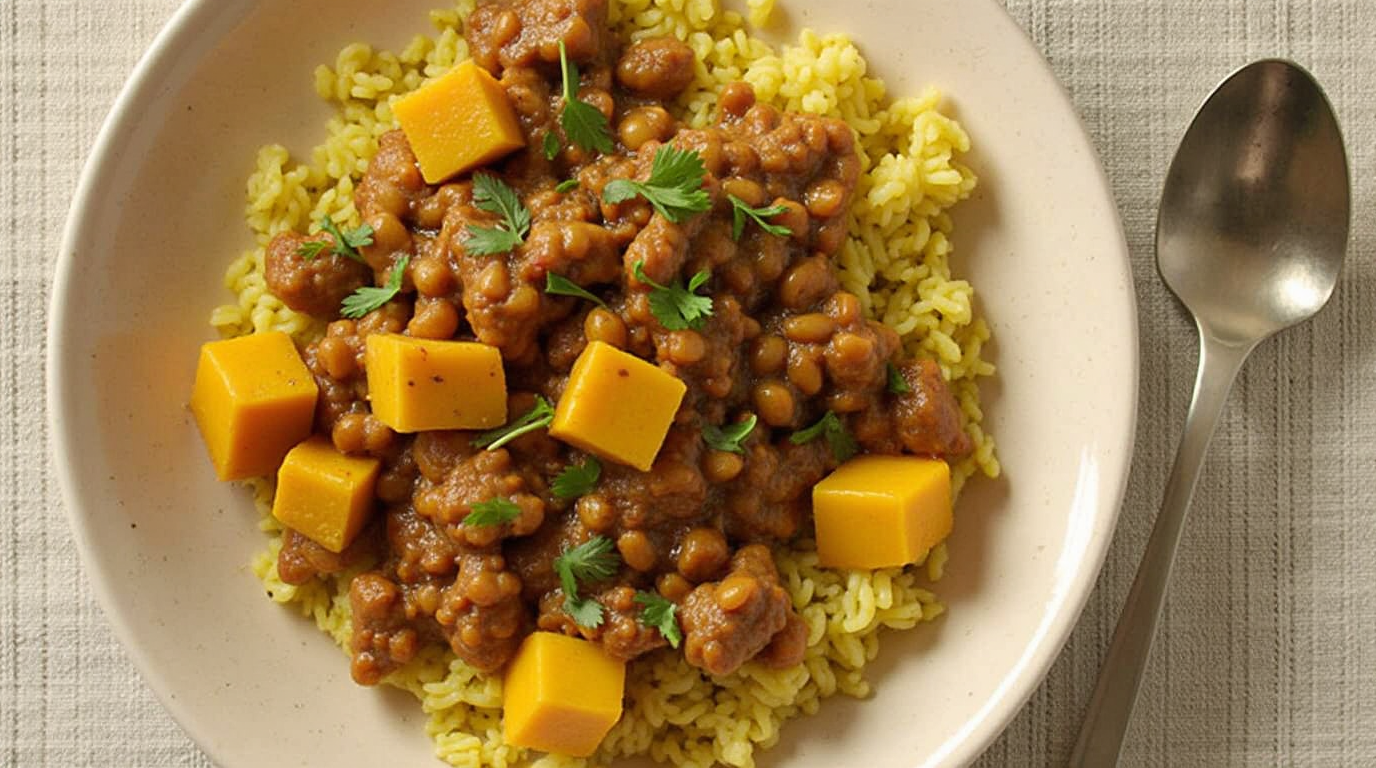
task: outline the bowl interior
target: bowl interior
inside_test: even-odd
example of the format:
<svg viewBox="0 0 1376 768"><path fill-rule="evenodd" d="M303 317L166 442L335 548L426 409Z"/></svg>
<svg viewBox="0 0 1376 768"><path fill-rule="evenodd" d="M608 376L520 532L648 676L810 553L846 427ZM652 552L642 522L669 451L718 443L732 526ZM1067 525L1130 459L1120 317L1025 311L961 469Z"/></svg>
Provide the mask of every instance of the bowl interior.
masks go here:
<svg viewBox="0 0 1376 768"><path fill-rule="evenodd" d="M276 141L302 153L320 138L328 111L312 92L312 68L355 39L396 47L424 28L430 0L405 0L383 6L363 0L191 0L164 33L122 97L86 172L61 255L50 330L50 404L57 470L89 576L122 640L156 692L191 735L223 766L425 764L432 759L420 709L407 695L353 686L345 659L311 623L266 601L247 565L263 543L247 491L215 482L186 405L198 345L212 336L207 313L225 298L222 271L252 240L241 219L245 181L258 145ZM957 209L957 269L975 284L996 339L990 354L1001 374L984 388L988 429L997 437L1006 474L1000 481L973 481L959 507L947 578L938 587L950 614L912 632L888 635L869 676L877 693L871 701L829 700L823 715L786 730L783 744L763 755L762 765L956 765L974 758L1006 724L1048 669L1091 589L1116 519L1131 446L1137 383L1135 313L1126 253L1115 210L1097 161L1068 101L1040 57L994 0L875 0L863 3L781 0L786 37L802 26L851 33L896 95L934 84L945 90L976 145L970 161L982 180L977 196Z"/></svg>

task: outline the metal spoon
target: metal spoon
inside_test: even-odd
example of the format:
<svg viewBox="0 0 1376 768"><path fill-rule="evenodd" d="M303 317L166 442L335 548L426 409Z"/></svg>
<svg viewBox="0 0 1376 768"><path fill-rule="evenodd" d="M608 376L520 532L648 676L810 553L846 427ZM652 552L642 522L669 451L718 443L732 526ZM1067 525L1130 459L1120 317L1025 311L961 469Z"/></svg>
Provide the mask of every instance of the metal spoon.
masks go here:
<svg viewBox="0 0 1376 768"><path fill-rule="evenodd" d="M1203 459L1235 377L1250 352L1263 340L1316 314L1329 300L1342 267L1348 239L1350 185L1344 145L1335 116L1321 88L1305 70L1287 61L1265 60L1244 67L1221 84L1200 109L1180 145L1166 179L1157 227L1158 266L1166 283L1195 318L1202 344L1193 398L1163 504L1103 665L1070 764L1100 768L1117 762L1162 607L1171 568Z"/></svg>

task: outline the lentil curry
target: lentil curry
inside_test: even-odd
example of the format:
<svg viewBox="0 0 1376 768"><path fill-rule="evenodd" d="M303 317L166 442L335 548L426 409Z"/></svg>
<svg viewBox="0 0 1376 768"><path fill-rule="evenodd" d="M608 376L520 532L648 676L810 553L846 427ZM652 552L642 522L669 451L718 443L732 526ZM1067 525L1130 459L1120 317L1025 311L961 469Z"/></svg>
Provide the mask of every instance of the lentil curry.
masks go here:
<svg viewBox="0 0 1376 768"><path fill-rule="evenodd" d="M623 662L672 643L692 665L721 677L753 659L778 668L801 663L808 633L779 580L770 548L813 533L812 489L856 453L955 460L973 449L957 404L936 362L906 356L896 331L864 316L860 299L840 288L833 266L844 240L862 166L853 129L841 120L785 111L760 103L744 81L722 90L715 125L693 130L671 116L672 102L692 80L695 53L675 37L649 38L626 44L608 30L606 0L501 0L479 3L467 21L473 61L500 86L519 131L520 147L476 168L431 184L407 131L385 133L354 196L364 226L344 232L326 217L318 234L281 233L267 246L267 288L290 308L329 323L325 334L300 352L317 392L311 430L340 454L376 462L357 536L337 552L299 531L287 529L276 568L289 585L372 563L350 583L352 678L369 686L413 659L424 646L443 643L474 669L496 674L535 630L584 638ZM498 350L508 402L496 429L401 431L383 423L370 404L370 339L384 335L479 344ZM683 383L683 394L647 471L587 445L552 437L546 412L566 398L578 360L602 347L630 355ZM568 117L576 104L589 105L607 126L603 137ZM669 183L667 166L677 163L688 182Z"/></svg>

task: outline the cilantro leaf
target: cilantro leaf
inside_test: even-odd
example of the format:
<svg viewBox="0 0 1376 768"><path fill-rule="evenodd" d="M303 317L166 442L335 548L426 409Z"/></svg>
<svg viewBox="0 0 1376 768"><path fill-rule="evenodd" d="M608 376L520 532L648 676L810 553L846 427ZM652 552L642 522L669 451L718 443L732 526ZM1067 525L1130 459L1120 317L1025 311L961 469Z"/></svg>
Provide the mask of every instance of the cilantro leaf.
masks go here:
<svg viewBox="0 0 1376 768"><path fill-rule="evenodd" d="M520 245L529 231L531 223L531 213L521 202L515 190L493 175L482 173L473 176L473 198L475 207L498 216L501 220L496 227L467 226L468 236L462 244L470 255L485 256L509 252Z"/></svg>
<svg viewBox="0 0 1376 768"><path fill-rule="evenodd" d="M566 102L562 115L562 125L572 141L587 151L597 150L605 154L613 151L614 146L610 138L607 118L603 113L591 104L576 99Z"/></svg>
<svg viewBox="0 0 1376 768"><path fill-rule="evenodd" d="M543 140L543 152L546 159L552 161L558 156L561 148L559 140L556 134L552 130L545 133Z"/></svg>
<svg viewBox="0 0 1376 768"><path fill-rule="evenodd" d="M722 427L711 424L703 424L702 433L705 441L709 447L715 450L741 454L746 453L741 443L752 434L757 424L758 420L756 415L752 414L744 421Z"/></svg>
<svg viewBox="0 0 1376 768"><path fill-rule="evenodd" d="M650 178L644 182L627 179L615 179L604 187L603 198L605 202L613 204L626 201L638 196L645 198L660 214L673 223L679 223L712 207L711 198L702 187L707 173L701 157L696 150L682 150L670 145L664 145L658 149L652 163Z"/></svg>
<svg viewBox="0 0 1376 768"><path fill-rule="evenodd" d="M790 435L790 442L796 445L802 445L821 437L825 437L837 462L844 462L858 453L858 445L844 424L834 411L828 411L820 420L811 426Z"/></svg>
<svg viewBox="0 0 1376 768"><path fill-rule="evenodd" d="M733 240L739 241L743 233L747 218L751 219L763 230L772 235L783 237L788 237L792 235L792 231L787 227L770 223L766 219L786 212L789 208L782 204L767 207L757 208L752 207L738 197L732 194L728 194L728 198L733 207L733 227L732 234Z"/></svg>
<svg viewBox="0 0 1376 768"><path fill-rule="evenodd" d="M366 263L358 249L373 244L374 229L366 223L357 228L345 232L340 230L329 214L321 218L319 224L321 230L333 238L332 245L319 240L304 242L297 250L297 254L307 260L313 259L327 249L333 254L362 263Z"/></svg>
<svg viewBox="0 0 1376 768"><path fill-rule="evenodd" d="M311 240L303 243L296 249L296 254L306 260L311 260L315 258L323 251L328 249L332 250L331 245L321 240Z"/></svg>
<svg viewBox="0 0 1376 768"><path fill-rule="evenodd" d="M900 395L912 392L912 389L898 368L891 361L887 364L887 389L889 393Z"/></svg>
<svg viewBox="0 0 1376 768"><path fill-rule="evenodd" d="M577 66L569 59L564 41L558 43L563 80L564 106L561 117L561 124L568 139L585 151L597 151L605 154L614 151L609 122L606 116L594 106L577 98L580 80Z"/></svg>
<svg viewBox="0 0 1376 768"><path fill-rule="evenodd" d="M530 213L521 202L515 190L496 176L480 172L473 177L473 198L475 206L484 211L498 215L506 222L512 224L512 230L524 236L530 225Z"/></svg>
<svg viewBox="0 0 1376 768"><path fill-rule="evenodd" d="M508 253L521 245L522 241L520 236L499 227L491 228L478 227L474 225L468 225L468 235L463 241L463 247L472 256L487 256Z"/></svg>
<svg viewBox="0 0 1376 768"><path fill-rule="evenodd" d="M594 457L590 457L580 465L570 465L557 476L551 485L551 492L556 498L565 500L578 498L587 494L593 490L600 478L602 470L600 462Z"/></svg>
<svg viewBox="0 0 1376 768"><path fill-rule="evenodd" d="M565 194L574 190L580 186L580 181L575 178L571 178L559 183L555 188L555 191L561 194Z"/></svg>
<svg viewBox="0 0 1376 768"><path fill-rule="evenodd" d="M603 615L602 606L593 599L579 599L578 582L592 582L609 578L615 574L620 564L620 559L610 538L598 535L577 546L567 550L553 560L553 569L558 576L565 595L564 609L577 624L586 627L596 627L602 623Z"/></svg>
<svg viewBox="0 0 1376 768"><path fill-rule="evenodd" d="M585 542L561 553L553 562L553 567L567 593L571 592L577 594L577 582L593 582L609 578L615 575L620 565L620 558L611 539L605 536L597 535Z"/></svg>
<svg viewBox="0 0 1376 768"><path fill-rule="evenodd" d="M491 526L504 524L512 521L519 517L522 511L520 507L507 499L498 497L471 505L471 512L462 521L464 525L473 526Z"/></svg>
<svg viewBox="0 0 1376 768"><path fill-rule="evenodd" d="M566 598L564 604L564 610L579 626L590 628L600 627L604 620L603 606L593 598Z"/></svg>
<svg viewBox="0 0 1376 768"><path fill-rule="evenodd" d="M366 246L372 245L374 241L373 237L374 231L371 225L364 223L357 228L341 233L339 238L343 243L346 250L350 251L351 256L357 255L357 249Z"/></svg>
<svg viewBox="0 0 1376 768"><path fill-rule="evenodd" d="M361 318L385 305L399 293L404 281L405 271L410 261L410 255L404 255L395 263L386 285L382 287L368 286L361 287L342 301L341 314L344 318L356 319Z"/></svg>
<svg viewBox="0 0 1376 768"><path fill-rule="evenodd" d="M476 447L495 450L526 434L548 426L552 423L554 416L554 409L544 397L537 397L536 405L528 412L508 425L482 433L471 442Z"/></svg>
<svg viewBox="0 0 1376 768"><path fill-rule="evenodd" d="M550 271L547 275L545 292L552 295L568 296L585 299L593 302L603 308L607 306L603 300L567 278Z"/></svg>
<svg viewBox="0 0 1376 768"><path fill-rule="evenodd" d="M638 591L634 598L634 602L645 607L639 617L640 624L659 630L673 648L678 648L682 640L682 633L676 617L677 605L657 593Z"/></svg>
<svg viewBox="0 0 1376 768"><path fill-rule="evenodd" d="M704 271L699 272L691 278L686 288L677 280L670 286L661 285L649 279L643 271L644 260L634 264L633 271L636 279L652 288L649 297L651 312L667 330L676 331L689 329L700 330L705 322L705 318L713 314L713 301L711 297L697 295L696 291L710 279L710 275Z"/></svg>

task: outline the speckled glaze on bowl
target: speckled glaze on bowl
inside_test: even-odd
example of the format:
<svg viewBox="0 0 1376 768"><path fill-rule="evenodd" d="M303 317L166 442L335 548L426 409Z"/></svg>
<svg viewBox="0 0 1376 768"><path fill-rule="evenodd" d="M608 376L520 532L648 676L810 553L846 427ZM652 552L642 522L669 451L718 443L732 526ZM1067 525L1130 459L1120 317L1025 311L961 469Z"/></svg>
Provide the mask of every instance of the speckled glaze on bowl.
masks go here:
<svg viewBox="0 0 1376 768"><path fill-rule="evenodd" d="M244 183L258 145L279 140L300 153L320 138L327 109L313 94L311 70L350 40L397 46L425 27L424 11L437 1L294 0L190 0L163 31L121 95L85 169L66 232L51 309L48 379L55 468L90 581L130 655L167 708L216 762L225 767L431 765L422 712L406 694L356 687L341 653L307 621L266 601L246 564L263 544L247 492L215 481L185 404L209 310L227 297L220 282L227 262L252 243L241 217ZM1114 527L1130 458L1137 386L1137 334L1128 260L1117 213L1093 150L1066 96L1037 52L994 0L892 0L861 2L780 0L786 36L802 26L851 33L896 94L932 83L946 90L976 145L971 162L982 181L975 198L957 208L957 270L974 282L995 335L999 378L984 388L988 428L998 438L1006 477L973 482L959 507L947 578L939 588L951 611L939 622L889 636L869 674L877 693L870 701L830 700L821 715L787 728L783 742L761 758L765 766L953 766L972 761L1001 731L1040 681L1065 641L1094 583Z"/></svg>

